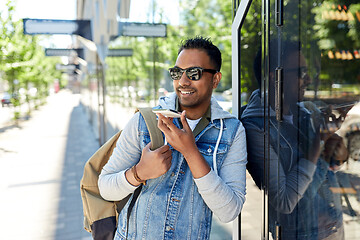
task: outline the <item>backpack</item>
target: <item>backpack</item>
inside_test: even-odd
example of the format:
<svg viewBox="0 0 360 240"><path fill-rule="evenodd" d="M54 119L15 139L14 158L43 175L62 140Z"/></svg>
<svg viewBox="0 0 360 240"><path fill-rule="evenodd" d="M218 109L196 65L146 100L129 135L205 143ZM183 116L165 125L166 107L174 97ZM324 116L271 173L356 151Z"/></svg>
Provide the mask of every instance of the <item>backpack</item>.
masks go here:
<svg viewBox="0 0 360 240"><path fill-rule="evenodd" d="M85 164L83 176L80 182L80 187L83 206L84 218L84 227L87 231L92 233L93 239L98 240L113 239L117 225L117 219L120 212L131 196L131 194L125 198L119 201L108 201L103 199L100 195L98 187L98 178L103 167L108 161L116 145L116 143L121 133L121 130L113 136L92 155ZM142 108L137 110L139 110L144 119L150 134L151 142L151 151L156 149L164 144L162 133L158 128L157 125L156 115L152 112L152 108ZM128 212L128 218L135 201L141 190L141 184L135 191L132 201L130 204Z"/></svg>

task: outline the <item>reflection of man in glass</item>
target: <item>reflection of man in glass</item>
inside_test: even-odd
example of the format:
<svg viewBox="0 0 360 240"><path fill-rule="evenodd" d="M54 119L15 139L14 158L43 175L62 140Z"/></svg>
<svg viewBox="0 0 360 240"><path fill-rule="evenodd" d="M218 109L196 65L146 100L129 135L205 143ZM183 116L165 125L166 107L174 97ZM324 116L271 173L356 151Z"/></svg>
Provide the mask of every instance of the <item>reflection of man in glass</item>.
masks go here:
<svg viewBox="0 0 360 240"><path fill-rule="evenodd" d="M270 109L265 111L260 89L253 91L248 104L242 115L242 121L246 129L248 145L248 170L259 188L265 188L269 195L269 219L270 231L275 234L276 226L280 227L281 239L343 239L344 235L340 194L331 190L339 187L335 172L330 169L329 162L323 158L327 151L335 152L332 157L339 160L347 157L346 149L341 138L335 134L327 135L320 134L321 122L317 119L320 112L310 103L304 103L303 99L306 87L310 84L311 80L307 73L307 68L305 59L299 49L300 43L284 42L282 46L284 78L283 86L284 92L282 121L276 121L275 104L275 70L277 63L277 44L270 44L270 73L269 77ZM254 64L255 74L260 84L261 56L259 52ZM264 158L265 154L267 161L268 170L264 166ZM269 183L265 186L264 176L268 176ZM269 142L270 149L265 148ZM269 121L264 121L264 116ZM326 152L322 153L323 148Z"/></svg>

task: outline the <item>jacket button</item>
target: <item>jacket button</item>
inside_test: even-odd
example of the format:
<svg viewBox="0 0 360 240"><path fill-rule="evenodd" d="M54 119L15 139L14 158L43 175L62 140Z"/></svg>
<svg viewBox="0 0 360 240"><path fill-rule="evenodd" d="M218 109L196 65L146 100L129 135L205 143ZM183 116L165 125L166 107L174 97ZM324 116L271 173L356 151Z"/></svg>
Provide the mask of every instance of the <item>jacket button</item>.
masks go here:
<svg viewBox="0 0 360 240"><path fill-rule="evenodd" d="M166 226L166 231L169 231L174 230L172 227L168 226Z"/></svg>

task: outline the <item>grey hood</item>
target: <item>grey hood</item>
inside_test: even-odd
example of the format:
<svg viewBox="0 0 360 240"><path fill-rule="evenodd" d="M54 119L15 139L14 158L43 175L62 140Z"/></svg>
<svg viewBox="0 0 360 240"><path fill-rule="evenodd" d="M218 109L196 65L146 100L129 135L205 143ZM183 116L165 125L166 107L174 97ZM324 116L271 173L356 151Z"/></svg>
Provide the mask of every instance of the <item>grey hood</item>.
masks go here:
<svg viewBox="0 0 360 240"><path fill-rule="evenodd" d="M224 110L222 108L218 103L216 99L212 95L211 102L211 121L212 121L216 119L237 118L235 116ZM160 104L161 108L165 108L176 109L176 105L177 97L176 93L172 93L168 96L160 97L159 102L159 106Z"/></svg>
<svg viewBox="0 0 360 240"><path fill-rule="evenodd" d="M264 105L261 98L261 94L260 89L256 89L251 95L249 99L249 101L244 111L241 116L241 118L252 117L264 117ZM275 111L274 110L270 108L270 117L275 117L276 115Z"/></svg>

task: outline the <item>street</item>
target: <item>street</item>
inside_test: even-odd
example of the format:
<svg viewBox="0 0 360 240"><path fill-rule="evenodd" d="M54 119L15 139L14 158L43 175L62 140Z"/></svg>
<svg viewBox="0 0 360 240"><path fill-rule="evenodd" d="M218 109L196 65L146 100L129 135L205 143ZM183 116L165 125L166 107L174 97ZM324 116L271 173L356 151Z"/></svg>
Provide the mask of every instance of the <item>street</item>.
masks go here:
<svg viewBox="0 0 360 240"><path fill-rule="evenodd" d="M8 121L9 123L11 119L13 114L13 110L12 107L8 106L3 106L5 107L0 107L0 126L2 126L2 127L6 125L7 125Z"/></svg>
<svg viewBox="0 0 360 240"><path fill-rule="evenodd" d="M3 171L0 177L0 213L1 239L12 240L26 239L35 240L90 240L92 235L83 229L83 215L79 184L83 173L83 168L86 161L100 147L80 101L80 95L71 93L67 91L63 91L48 98L48 103L33 113L30 119L19 121L19 125L9 124L4 116L0 125L0 157ZM220 224L214 216L213 227L211 234L211 240L224 240L231 239L232 231L232 223ZM1 109L1 114L8 109L10 115L11 108Z"/></svg>
<svg viewBox="0 0 360 240"><path fill-rule="evenodd" d="M67 92L63 92L49 97L47 105L41 107L39 111L34 111L32 116L29 120L20 122L18 126L14 125L9 125L0 128L0 156L3 171L0 177L0 186L1 196L0 211L2 216L0 223L2 230L2 239L32 239L36 240L47 239L65 240L70 239L91 239L90 234L83 230L82 221L83 221L82 206L79 189L79 184L82 174L84 163L98 147L98 143L91 131L86 117L79 104L80 96L71 94Z"/></svg>

